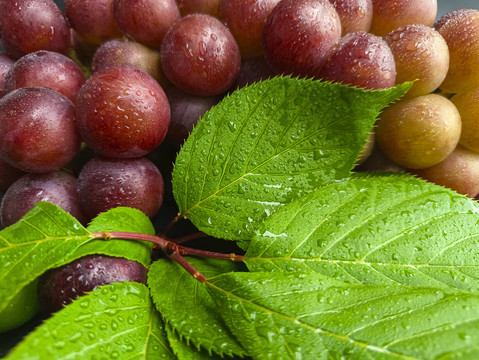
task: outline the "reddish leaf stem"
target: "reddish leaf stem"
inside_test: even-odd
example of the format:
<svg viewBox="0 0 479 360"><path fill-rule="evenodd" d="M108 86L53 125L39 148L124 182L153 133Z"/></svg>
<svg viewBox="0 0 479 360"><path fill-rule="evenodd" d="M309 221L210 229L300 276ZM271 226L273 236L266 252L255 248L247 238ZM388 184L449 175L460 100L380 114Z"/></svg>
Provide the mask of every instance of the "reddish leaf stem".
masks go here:
<svg viewBox="0 0 479 360"><path fill-rule="evenodd" d="M204 237L209 236L203 232L197 232L195 233L177 238L171 239L174 243L179 244L193 240Z"/></svg>
<svg viewBox="0 0 479 360"><path fill-rule="evenodd" d="M244 257L245 256L233 254L235 253L226 254L191 248L182 246L172 241L170 241L158 236L139 233L121 232L115 232L106 231L102 232L93 232L92 234L95 239L101 239L108 240L115 239L136 240L140 240L152 242L159 248L171 259L178 263L196 279L203 283L208 279L193 267L182 255L193 255L217 259L235 261L243 261Z"/></svg>
<svg viewBox="0 0 479 360"><path fill-rule="evenodd" d="M184 218L182 215L178 214L175 218L171 220L169 224L167 225L166 226L163 231L162 234L165 235L173 228L175 224L179 222L180 220Z"/></svg>

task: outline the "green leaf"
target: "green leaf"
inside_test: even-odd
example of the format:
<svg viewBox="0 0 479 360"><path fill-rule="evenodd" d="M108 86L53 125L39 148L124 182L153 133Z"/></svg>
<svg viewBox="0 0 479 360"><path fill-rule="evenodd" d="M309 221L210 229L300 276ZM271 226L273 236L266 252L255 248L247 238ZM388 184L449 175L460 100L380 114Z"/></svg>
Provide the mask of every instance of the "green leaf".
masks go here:
<svg viewBox="0 0 479 360"><path fill-rule="evenodd" d="M72 216L55 205L45 202L39 202L18 222L0 231L0 312L7 307L10 301L26 286L47 270L63 264L68 257L80 246L91 239L90 233Z"/></svg>
<svg viewBox="0 0 479 360"><path fill-rule="evenodd" d="M205 350L196 348L188 344L184 341L180 339L179 335L174 331L170 325L166 324L165 328L166 328L167 337L169 341L170 346L172 349L178 360L190 360L223 359L221 356L214 353L208 354Z"/></svg>
<svg viewBox="0 0 479 360"><path fill-rule="evenodd" d="M117 207L99 215L91 222L87 228L88 231L93 232L111 231L140 233L154 235L155 230L150 220L144 213L137 209L122 207ZM102 240L93 240L83 245L71 256L71 261L83 256L93 254L101 254L111 256L122 257L130 260L139 262L146 266L151 264L152 242L133 240L133 241L113 239L108 241Z"/></svg>
<svg viewBox="0 0 479 360"><path fill-rule="evenodd" d="M157 358L168 359L176 359L169 347L165 332L164 325L151 300L146 286L138 283L126 282L104 286L76 300L53 316L27 336L5 359L9 360L26 359L54 360L69 359L153 359Z"/></svg>
<svg viewBox="0 0 479 360"><path fill-rule="evenodd" d="M237 90L208 112L198 123L178 155L173 173L173 190L181 215L189 218L201 230L216 237L237 240L249 241L257 224L274 210L298 196L336 179L348 176L362 148L380 110L407 91L411 84L404 84L398 87L379 91L370 91L312 80L277 77Z"/></svg>
<svg viewBox="0 0 479 360"><path fill-rule="evenodd" d="M398 283L417 286L431 286L441 288L454 288L479 293L479 255L477 250L479 245L479 207L477 202L442 187L434 185L408 175L380 176L356 177L327 185L283 207L265 221L255 236L246 254L246 264L251 271L316 271L347 282L356 283L387 284Z"/></svg>
<svg viewBox="0 0 479 360"><path fill-rule="evenodd" d="M450 292L436 288L395 285L369 285L344 283L318 273L258 272L254 273L230 273L217 276L207 283L208 289L219 306L227 324L254 359L369 359L476 359L479 354L479 295L458 292Z"/></svg>
<svg viewBox="0 0 479 360"><path fill-rule="evenodd" d="M151 265L148 275L148 283L154 303L165 320L179 335L183 340L193 344L197 347L202 346L207 352L214 352L221 355L244 355L245 351L238 343L224 323L214 302L203 284L196 280L179 265L175 262L163 259L155 262ZM188 257L188 261L207 277L214 276L224 272L236 270L236 265L231 262L207 259L197 259Z"/></svg>

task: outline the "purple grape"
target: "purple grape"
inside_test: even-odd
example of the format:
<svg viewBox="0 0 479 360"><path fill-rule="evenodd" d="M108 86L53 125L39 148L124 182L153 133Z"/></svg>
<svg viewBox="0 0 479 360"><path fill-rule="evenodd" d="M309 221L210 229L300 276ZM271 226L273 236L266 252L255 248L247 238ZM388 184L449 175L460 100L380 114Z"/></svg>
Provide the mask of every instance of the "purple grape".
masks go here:
<svg viewBox="0 0 479 360"><path fill-rule="evenodd" d="M68 163L76 154L80 146L80 139L75 122L75 108L72 102L62 94L46 87L26 87L12 91L0 99L0 156L10 164L25 171L34 172L49 172L59 169Z"/></svg>
<svg viewBox="0 0 479 360"><path fill-rule="evenodd" d="M268 64L263 56L259 56L255 57L244 58L242 61L239 75L237 80L233 86L232 90L246 86L257 82L271 78L277 75L271 68Z"/></svg>
<svg viewBox="0 0 479 360"><path fill-rule="evenodd" d="M15 62L15 60L10 57L6 54L4 53L0 53L0 96L1 98L4 94L4 89L3 91L6 76L8 72L12 66Z"/></svg>
<svg viewBox="0 0 479 360"><path fill-rule="evenodd" d="M152 217L156 214L162 205L164 193L164 184L162 175L156 166L146 158L128 159L112 159L101 157L95 157L85 164L78 177L78 191L83 209L89 220L100 213L119 206L131 207L143 211L147 216Z"/></svg>
<svg viewBox="0 0 479 360"><path fill-rule="evenodd" d="M47 87L59 92L74 102L77 94L79 90L85 81L85 76L79 66L68 57L59 53L45 50L41 50L28 54L22 57L15 62L6 76L4 88L4 92L7 93L22 87L39 86Z"/></svg>
<svg viewBox="0 0 479 360"><path fill-rule="evenodd" d="M0 191L5 192L11 184L24 175L28 174L27 173L13 166L6 162L0 157Z"/></svg>
<svg viewBox="0 0 479 360"><path fill-rule="evenodd" d="M167 97L159 83L144 71L131 67L113 67L96 72L88 79L80 90L76 102L76 120L81 137L87 145L100 154L111 157L126 158L140 157L151 151L161 143L166 135L170 120L170 109Z"/></svg>
<svg viewBox="0 0 479 360"><path fill-rule="evenodd" d="M77 179L68 173L60 170L55 172L43 174L30 173L23 176L17 180L9 187L4 196L1 203L1 220L4 227L14 224L38 202L43 201L53 203L72 215L80 222L85 223L85 218L79 200L77 192Z"/></svg>
<svg viewBox="0 0 479 360"><path fill-rule="evenodd" d="M160 52L164 71L166 76L174 85L182 90L196 95L207 96L219 95L230 88L238 76L241 63L241 56L237 43L227 27L214 17L203 14L192 14L182 18L173 25L165 36Z"/></svg>
<svg viewBox="0 0 479 360"><path fill-rule="evenodd" d="M40 277L38 288L38 299L43 311L47 313L55 312L59 310L70 303L75 299L103 285L128 281L132 281L146 284L147 277L147 269L140 263L122 258L114 257L103 255L88 255L61 267L49 270Z"/></svg>

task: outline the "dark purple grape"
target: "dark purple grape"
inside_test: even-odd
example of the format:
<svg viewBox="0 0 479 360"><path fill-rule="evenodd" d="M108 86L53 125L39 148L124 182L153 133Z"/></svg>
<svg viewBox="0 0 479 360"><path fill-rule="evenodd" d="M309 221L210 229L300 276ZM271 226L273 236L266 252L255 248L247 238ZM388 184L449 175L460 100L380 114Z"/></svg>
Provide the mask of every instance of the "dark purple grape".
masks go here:
<svg viewBox="0 0 479 360"><path fill-rule="evenodd" d="M437 13L438 8L437 4L437 0L372 0L373 4L373 16L370 31L376 35L380 36L384 36L395 29L412 24L422 24L430 27L433 26Z"/></svg>
<svg viewBox="0 0 479 360"><path fill-rule="evenodd" d="M136 41L154 49L159 49L165 35L168 30L180 17L180 12L174 0L164 0L160 1L154 0L145 0L141 1L135 0L113 0L114 6L114 17L118 25L123 32Z"/></svg>
<svg viewBox="0 0 479 360"><path fill-rule="evenodd" d="M333 5L327 0L282 0L272 11L266 21L263 34L264 57L275 72L304 77L317 77L332 49L340 39L341 33L341 24L339 16Z"/></svg>
<svg viewBox="0 0 479 360"><path fill-rule="evenodd" d="M26 87L12 91L0 99L0 156L10 164L25 171L34 172L48 172L56 170L67 164L76 154L80 145L80 139L75 122L75 108L72 102L62 94L46 87Z"/></svg>
<svg viewBox="0 0 479 360"><path fill-rule="evenodd" d="M3 91L5 79L8 72L14 63L16 61L10 57L6 54L4 53L0 53L0 96L1 98L4 94L4 89Z"/></svg>
<svg viewBox="0 0 479 360"><path fill-rule="evenodd" d="M0 1L0 31L2 44L8 54L14 58L18 58L28 53L40 50L48 50L65 53L71 45L71 37L69 24L64 16L56 4L53 0L20 0L10 1Z"/></svg>
<svg viewBox="0 0 479 360"><path fill-rule="evenodd" d="M5 94L21 87L40 86L47 87L59 92L74 102L78 91L85 81L85 76L79 66L68 57L59 53L45 50L40 50L35 52L27 54L16 61L9 71L5 80L4 90Z"/></svg>
<svg viewBox="0 0 479 360"><path fill-rule="evenodd" d="M219 17L219 11L221 0L176 0L179 9L182 16L185 16L189 14L199 13L206 14L216 17Z"/></svg>
<svg viewBox="0 0 479 360"><path fill-rule="evenodd" d="M114 18L113 11L113 0L64 0L65 13L71 26L79 37L86 43L99 45L110 39L121 37L123 35Z"/></svg>
<svg viewBox="0 0 479 360"><path fill-rule="evenodd" d="M88 255L74 261L61 267L49 270L40 277L38 288L38 299L44 312L49 313L55 312L61 309L70 303L75 299L103 285L121 282L131 281L145 284L147 279L147 269L140 263L122 258L114 257L103 255Z"/></svg>
<svg viewBox="0 0 479 360"><path fill-rule="evenodd" d="M348 34L341 38L338 44L332 51L320 73L320 77L324 80L341 83L362 88L371 89L379 89L392 87L395 83L396 71L394 57L388 45L382 38L366 32L354 32Z"/></svg>
<svg viewBox="0 0 479 360"><path fill-rule="evenodd" d="M259 56L255 57L244 58L242 61L238 78L234 85L233 84L232 90L235 90L254 83L271 78L277 75L271 68L266 61L263 56Z"/></svg>
<svg viewBox="0 0 479 360"><path fill-rule="evenodd" d="M331 0L332 3L337 11L341 21L342 33L343 36L351 32L363 31L368 32L371 25L373 13L373 7L372 0Z"/></svg>
<svg viewBox="0 0 479 360"><path fill-rule="evenodd" d="M182 91L177 88L172 86L166 92L171 108L171 117L169 129L165 140L179 148L188 137L191 132L198 121L208 110L219 102L221 98L217 96L209 96L209 97L193 95Z"/></svg>
<svg viewBox="0 0 479 360"><path fill-rule="evenodd" d="M263 29L267 17L280 0L222 0L220 8L220 18L224 21L235 38L237 42L243 57L257 56L263 54L262 39Z"/></svg>
<svg viewBox="0 0 479 360"><path fill-rule="evenodd" d="M170 120L170 109L167 97L158 82L145 72L134 67L113 67L96 72L88 79L80 90L76 102L76 121L82 138L87 145L100 154L111 157L130 158L143 156L158 146L163 140L166 135Z"/></svg>
<svg viewBox="0 0 479 360"><path fill-rule="evenodd" d="M60 170L54 172L43 174L30 173L23 176L17 180L9 187L4 196L1 203L1 220L4 227L14 224L38 202L43 201L53 203L72 215L80 222L85 223L85 218L79 200L77 192L77 178L64 171Z"/></svg>
<svg viewBox="0 0 479 360"><path fill-rule="evenodd" d="M131 207L140 210L150 217L154 216L162 205L164 193L164 184L162 176L159 170L152 162L145 158L129 159L113 159L101 157L95 157L85 164L78 177L78 191L83 209L89 220L100 213L119 206Z"/></svg>
<svg viewBox="0 0 479 360"><path fill-rule="evenodd" d="M145 46L139 43L125 39L113 39L102 44L95 52L91 65L91 69L93 73L107 68L119 66L132 66L144 71L150 75L161 84L165 83L166 79L162 71L161 64L161 60L159 52Z"/></svg>
<svg viewBox="0 0 479 360"><path fill-rule="evenodd" d="M0 157L0 191L5 192L11 184L24 175L28 174L27 173L11 165L5 161Z"/></svg>
<svg viewBox="0 0 479 360"><path fill-rule="evenodd" d="M214 17L203 14L192 14L181 19L173 25L166 35L160 52L164 73L172 83L183 91L202 96L209 96L221 94L230 88L238 76L241 63L241 56L237 43L227 27Z"/></svg>

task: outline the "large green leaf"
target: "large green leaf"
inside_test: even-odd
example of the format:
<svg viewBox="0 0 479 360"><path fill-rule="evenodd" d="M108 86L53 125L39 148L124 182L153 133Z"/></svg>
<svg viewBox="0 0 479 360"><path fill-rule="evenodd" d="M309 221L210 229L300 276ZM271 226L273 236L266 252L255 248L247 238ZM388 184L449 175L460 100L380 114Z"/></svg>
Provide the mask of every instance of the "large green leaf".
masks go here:
<svg viewBox="0 0 479 360"><path fill-rule="evenodd" d="M244 355L245 351L238 343L224 323L214 302L203 284L196 280L180 266L176 263L169 260L158 260L151 265L148 275L148 282L153 300L157 308L166 321L182 339L197 347L200 346L208 352L214 352L221 355ZM206 259L197 259L188 257L188 261L207 277L214 276L224 272L233 271L236 267L234 263L225 261Z"/></svg>
<svg viewBox="0 0 479 360"><path fill-rule="evenodd" d="M25 359L54 360L69 359L147 359L176 359L169 347L165 332L164 325L150 298L148 289L144 284L126 282L104 286L78 299L57 313L27 336L5 359L10 360Z"/></svg>
<svg viewBox="0 0 479 360"><path fill-rule="evenodd" d="M348 176L380 110L407 91L411 84L404 84L398 87L379 91L369 91L318 81L285 77L276 77L236 91L208 112L199 122L178 155L173 173L173 190L181 215L189 218L201 230L216 237L237 240L249 241L257 224L275 209L303 193L334 180Z"/></svg>
<svg viewBox="0 0 479 360"><path fill-rule="evenodd" d="M80 246L92 239L89 232L72 216L51 203L41 202L35 205L23 218L16 223L6 228L0 232L0 312L7 307L10 301L26 286L47 270L60 265Z"/></svg>
<svg viewBox="0 0 479 360"><path fill-rule="evenodd" d="M397 283L419 286L450 287L479 293L479 207L477 202L444 188L426 182L408 175L382 176L363 176L329 184L283 207L264 222L251 243L246 255L246 263L251 271L316 271L347 282L358 283L391 284Z"/></svg>
<svg viewBox="0 0 479 360"><path fill-rule="evenodd" d="M428 287L411 287L400 285L369 285L344 283L315 272L304 273L288 272L259 272L255 273L229 273L210 279L207 285L210 292L220 308L227 324L254 359L408 359L477 359L479 355L479 298L477 294L463 293Z"/></svg>
<svg viewBox="0 0 479 360"><path fill-rule="evenodd" d="M155 230L149 218L142 212L136 209L124 207L118 207L100 214L88 225L87 230L91 232L97 232L110 231L139 233L155 235ZM151 261L152 243L150 242L134 240L133 241L113 239L108 241L102 240L93 240L83 245L71 256L71 260L87 255L94 254L101 254L110 256L123 257L133 261L139 262L146 266L150 265Z"/></svg>

